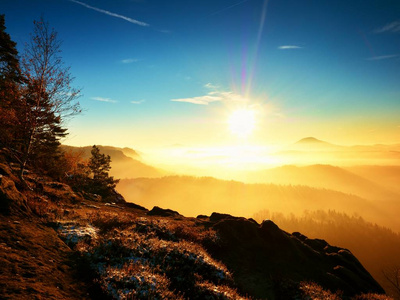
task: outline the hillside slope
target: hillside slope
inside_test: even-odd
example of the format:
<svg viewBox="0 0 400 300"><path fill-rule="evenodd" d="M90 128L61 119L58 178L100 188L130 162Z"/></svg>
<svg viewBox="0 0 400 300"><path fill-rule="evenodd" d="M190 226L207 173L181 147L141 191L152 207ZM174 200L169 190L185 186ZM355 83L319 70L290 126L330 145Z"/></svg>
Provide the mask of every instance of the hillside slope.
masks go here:
<svg viewBox="0 0 400 300"><path fill-rule="evenodd" d="M223 212L235 215L251 216L258 211L265 209L287 213L301 214L304 210L328 210L344 211L351 215L356 213L371 221L396 229L400 228L400 222L396 215L400 204L388 207L380 202L373 202L357 196L326 189L318 189L305 186L265 184L245 184L241 182L221 180L209 177L171 176L160 178L139 178L132 180L121 180L116 189L125 197L127 201L137 203L144 206L163 206L167 205L172 209L177 210L188 216L194 216L198 213L209 214L215 211Z"/></svg>
<svg viewBox="0 0 400 300"><path fill-rule="evenodd" d="M280 184L305 185L312 187L330 189L352 194L368 199L379 200L385 200L396 199L400 197L392 188L387 185L385 187L375 182L384 183L375 175L365 172L365 174L369 174L368 178L361 176L350 171L354 170L361 174L361 168L348 168L346 169L329 165L313 165L301 167L290 165L248 173L246 177L247 182ZM400 180L399 175L396 180Z"/></svg>
<svg viewBox="0 0 400 300"><path fill-rule="evenodd" d="M376 166L372 165L372 166L365 165L363 166L359 166L347 167L346 169L357 175L362 176L367 179L373 181L386 188L394 191L400 195L400 166Z"/></svg>
<svg viewBox="0 0 400 300"><path fill-rule="evenodd" d="M147 177L151 178L155 177L159 177L166 174L165 172L154 167L148 165L142 162L139 154L135 150L128 148L120 148L108 146L98 146L101 152L106 155L110 155L111 159L111 166L110 175L116 178L126 178ZM80 147L76 147L64 145L61 148L65 151L71 151L75 153L80 153L83 159L90 159L92 146Z"/></svg>
<svg viewBox="0 0 400 300"><path fill-rule="evenodd" d="M311 296L315 299L325 299L327 294L338 299L368 292L383 293L382 289L348 250L331 246L321 240L311 240L298 233L292 235L280 230L271 220L259 224L252 220L214 213L210 217L186 218L173 211L155 207L150 211L130 203L117 205L86 200L61 183L50 182L33 174L26 175L31 189L22 191L21 185L10 173L11 168L1 164L0 199L4 209L1 216L0 247L1 275L0 295L1 299L128 299L205 299L248 299L252 298L287 299L294 298L307 299ZM332 295L339 290L343 294Z"/></svg>

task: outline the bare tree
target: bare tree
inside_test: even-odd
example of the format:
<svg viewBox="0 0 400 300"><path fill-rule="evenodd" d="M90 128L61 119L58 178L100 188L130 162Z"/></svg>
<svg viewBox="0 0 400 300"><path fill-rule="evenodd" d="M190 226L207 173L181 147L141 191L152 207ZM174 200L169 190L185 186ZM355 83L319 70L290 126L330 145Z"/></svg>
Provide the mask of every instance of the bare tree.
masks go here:
<svg viewBox="0 0 400 300"><path fill-rule="evenodd" d="M50 142L53 146L53 149L59 145L59 139L66 135L66 129L62 129L62 122L66 119L81 112L79 102L76 101L80 94L80 90L70 86L74 78L71 76L69 67L65 67L60 55L61 51L61 42L57 37L57 33L54 29L50 29L48 23L44 21L42 16L39 21L34 21L34 30L31 36L30 42L26 43L21 65L23 74L26 79L24 102L25 106L25 111L22 117L24 120L24 134L22 134L21 158L20 160L21 170L20 174L22 178L25 167L33 152L40 150L40 146Z"/></svg>

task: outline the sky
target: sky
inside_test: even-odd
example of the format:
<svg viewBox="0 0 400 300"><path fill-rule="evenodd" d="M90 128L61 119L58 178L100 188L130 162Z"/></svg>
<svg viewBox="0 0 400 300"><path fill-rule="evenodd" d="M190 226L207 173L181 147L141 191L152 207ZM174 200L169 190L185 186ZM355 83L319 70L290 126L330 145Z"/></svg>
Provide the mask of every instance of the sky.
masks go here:
<svg viewBox="0 0 400 300"><path fill-rule="evenodd" d="M251 145L259 147L291 143L308 136L343 145L384 143L389 144L400 143L400 2L387 0L338 1L260 0L170 0L0 0L0 13L5 14L7 30L21 54L33 28L33 21L43 16L57 32L62 44L62 59L75 78L74 86L82 88L80 102L84 112L68 121L69 136L65 144L81 146L95 144L125 146L140 149L171 147L227 147L231 145ZM231 130L230 119L237 110L251 111L254 115L251 128L245 137Z"/></svg>

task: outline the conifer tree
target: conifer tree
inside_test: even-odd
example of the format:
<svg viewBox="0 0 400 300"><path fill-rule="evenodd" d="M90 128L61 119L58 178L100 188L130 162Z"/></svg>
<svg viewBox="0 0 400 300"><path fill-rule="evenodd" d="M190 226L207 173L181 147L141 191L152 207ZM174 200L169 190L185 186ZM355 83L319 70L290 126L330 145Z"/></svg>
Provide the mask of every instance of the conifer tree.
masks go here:
<svg viewBox="0 0 400 300"><path fill-rule="evenodd" d="M20 107L20 86L23 81L19 62L18 53L16 49L16 43L11 40L10 36L6 33L5 20L5 16L0 14L0 148L6 147L10 152L10 154L15 154L10 151L15 149L16 137L16 131L19 124L18 114L18 110Z"/></svg>
<svg viewBox="0 0 400 300"><path fill-rule="evenodd" d="M37 84L30 82L24 92L24 118L21 118L21 139L20 148L23 155L21 161L26 163L30 160L31 165L43 173L56 173L58 160L61 154L59 147L60 144L59 139L65 137L67 129L62 127L61 121L61 117L52 111L53 107L46 93L38 97L38 90Z"/></svg>
<svg viewBox="0 0 400 300"><path fill-rule="evenodd" d="M90 170L93 177L92 191L95 193L105 197L109 195L112 192L119 180L114 180L113 176L109 176L109 171L111 168L111 156L100 153L100 149L94 144L91 151L91 157L88 166Z"/></svg>

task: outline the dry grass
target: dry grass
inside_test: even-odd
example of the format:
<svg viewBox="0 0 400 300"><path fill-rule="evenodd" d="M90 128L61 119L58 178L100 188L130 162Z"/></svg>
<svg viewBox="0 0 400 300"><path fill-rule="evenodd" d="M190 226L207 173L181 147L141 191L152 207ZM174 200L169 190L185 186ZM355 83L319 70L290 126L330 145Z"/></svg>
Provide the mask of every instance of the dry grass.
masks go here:
<svg viewBox="0 0 400 300"><path fill-rule="evenodd" d="M321 286L313 282L300 282L300 290L302 294L302 299L307 300L342 300L343 298L341 292L332 293L331 291L323 289ZM351 300L392 300L394 299L385 295L375 294L370 293L368 294L363 294L352 297Z"/></svg>
<svg viewBox="0 0 400 300"><path fill-rule="evenodd" d="M28 206L33 213L32 220L26 220L22 226L18 222L10 225L10 220L5 220L0 224L4 230L0 235L1 263L5 271L0 273L0 296L5 299L83 299L87 297L95 299L103 298L122 299L249 299L237 290L232 274L225 265L211 256L207 249L213 249L209 245L221 243L215 231L203 225L203 221L187 218L180 218L148 216L143 211L84 200L70 202L71 190L64 185L53 184L44 185L42 193L30 191L26 192ZM302 283L299 288L297 285L285 287L302 299L343 299L339 293L332 293L313 283ZM390 299L384 296L368 294L353 299L377 300ZM57 235L63 239L65 243L60 242Z"/></svg>
<svg viewBox="0 0 400 300"><path fill-rule="evenodd" d="M225 266L211 257L203 247L202 242L217 241L216 232L197 225L193 221L151 217L131 213L127 211L106 211L102 210L96 210L81 212L82 217L79 222L59 222L60 226L58 232L68 245L80 253L90 267L91 271L95 274L96 282L105 294L115 299L178 299L182 298L199 299L243 299L235 289L232 276Z"/></svg>

